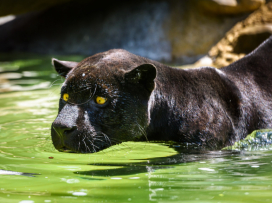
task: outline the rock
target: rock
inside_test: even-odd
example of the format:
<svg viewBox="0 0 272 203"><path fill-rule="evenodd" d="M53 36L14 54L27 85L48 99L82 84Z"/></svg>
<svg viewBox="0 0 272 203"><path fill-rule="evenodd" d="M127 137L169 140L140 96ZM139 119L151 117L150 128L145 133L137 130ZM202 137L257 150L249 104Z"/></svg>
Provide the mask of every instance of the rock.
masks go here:
<svg viewBox="0 0 272 203"><path fill-rule="evenodd" d="M208 15L204 13L195 5L195 1L188 1L186 4L182 1L177 1L172 7L170 22L169 37L171 42L172 58L172 62L180 64L189 64L193 63L205 55L210 48L225 35L226 32L238 22L246 18L248 15L228 16L222 16Z"/></svg>
<svg viewBox="0 0 272 203"><path fill-rule="evenodd" d="M226 66L241 58L245 55L249 53L262 43L266 39L272 34L272 2L263 6L258 10L251 14L248 18L238 23L229 31L226 34L216 45L212 47L208 53L208 57L212 60L211 66L220 67ZM207 64L202 64L201 59L197 63L199 66Z"/></svg>
<svg viewBox="0 0 272 203"><path fill-rule="evenodd" d="M210 13L218 15L234 15L244 13L251 12L257 9L264 4L265 4L265 0L196 0L197 6L204 10L206 13Z"/></svg>

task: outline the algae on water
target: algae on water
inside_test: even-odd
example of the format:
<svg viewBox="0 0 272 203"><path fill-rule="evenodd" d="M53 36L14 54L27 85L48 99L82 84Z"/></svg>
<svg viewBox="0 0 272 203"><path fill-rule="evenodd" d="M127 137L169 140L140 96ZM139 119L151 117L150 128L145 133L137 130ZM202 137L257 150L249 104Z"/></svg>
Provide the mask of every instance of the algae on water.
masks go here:
<svg viewBox="0 0 272 203"><path fill-rule="evenodd" d="M255 130L244 139L236 142L232 146L228 146L222 149L223 150L246 150L250 151L263 150L271 150L272 148L272 129L265 129L261 130Z"/></svg>

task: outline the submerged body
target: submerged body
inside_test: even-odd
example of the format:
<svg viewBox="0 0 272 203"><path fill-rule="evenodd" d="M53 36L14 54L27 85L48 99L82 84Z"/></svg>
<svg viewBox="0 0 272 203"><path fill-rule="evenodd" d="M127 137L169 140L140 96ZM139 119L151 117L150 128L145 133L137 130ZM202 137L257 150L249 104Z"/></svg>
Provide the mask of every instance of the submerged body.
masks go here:
<svg viewBox="0 0 272 203"><path fill-rule="evenodd" d="M124 141L144 139L149 140L160 140L193 143L213 149L219 149L243 138L254 130L272 127L272 56L272 39L271 37L254 51L242 59L230 65L219 70L211 67L205 67L194 69L180 69L172 68L162 64L130 53L124 50L112 50L94 55L79 63L60 61L53 59L53 63L57 72L66 78L61 91L61 95L59 113L52 125L51 133L54 146L60 151L87 152L95 152L120 142Z"/></svg>

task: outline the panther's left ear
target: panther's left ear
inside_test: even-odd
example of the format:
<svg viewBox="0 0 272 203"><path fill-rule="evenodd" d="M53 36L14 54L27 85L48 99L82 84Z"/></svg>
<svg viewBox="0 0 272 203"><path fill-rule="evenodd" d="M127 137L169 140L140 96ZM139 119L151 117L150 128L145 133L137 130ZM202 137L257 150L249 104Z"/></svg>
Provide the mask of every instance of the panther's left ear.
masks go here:
<svg viewBox="0 0 272 203"><path fill-rule="evenodd" d="M142 84L147 90L151 92L154 89L155 85L154 80L156 77L156 67L152 64L143 64L126 73L125 76L125 80L131 83L137 84Z"/></svg>
<svg viewBox="0 0 272 203"><path fill-rule="evenodd" d="M52 64L55 68L55 69L60 76L65 77L66 77L67 74L74 68L79 64L77 62L65 61L61 61L54 58L52 60Z"/></svg>

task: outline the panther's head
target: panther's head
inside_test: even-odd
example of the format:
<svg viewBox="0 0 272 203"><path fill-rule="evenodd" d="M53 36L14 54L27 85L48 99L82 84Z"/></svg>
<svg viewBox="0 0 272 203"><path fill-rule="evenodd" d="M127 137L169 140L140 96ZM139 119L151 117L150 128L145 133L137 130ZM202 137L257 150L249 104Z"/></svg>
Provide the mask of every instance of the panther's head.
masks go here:
<svg viewBox="0 0 272 203"><path fill-rule="evenodd" d="M62 86L59 104L59 112L57 117L53 123L51 129L51 135L55 148L60 151L85 153L96 152L117 143L124 141L134 140L145 135L145 130L149 122L148 104L150 95L155 86L156 69L154 65L148 62L148 60L137 56L123 50L110 50L110 51L97 54L90 57L79 63L64 61L53 59L52 62L59 75L66 78Z"/></svg>

